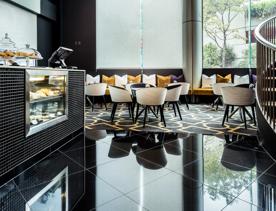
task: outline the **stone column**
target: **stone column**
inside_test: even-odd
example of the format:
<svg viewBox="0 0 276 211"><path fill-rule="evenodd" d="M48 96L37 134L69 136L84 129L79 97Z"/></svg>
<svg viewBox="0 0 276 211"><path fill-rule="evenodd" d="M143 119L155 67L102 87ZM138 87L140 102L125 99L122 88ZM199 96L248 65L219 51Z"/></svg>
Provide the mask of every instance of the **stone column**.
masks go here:
<svg viewBox="0 0 276 211"><path fill-rule="evenodd" d="M183 0L183 72L185 76L187 82L189 82L193 88L199 88L201 83L202 65L202 8L202 0Z"/></svg>

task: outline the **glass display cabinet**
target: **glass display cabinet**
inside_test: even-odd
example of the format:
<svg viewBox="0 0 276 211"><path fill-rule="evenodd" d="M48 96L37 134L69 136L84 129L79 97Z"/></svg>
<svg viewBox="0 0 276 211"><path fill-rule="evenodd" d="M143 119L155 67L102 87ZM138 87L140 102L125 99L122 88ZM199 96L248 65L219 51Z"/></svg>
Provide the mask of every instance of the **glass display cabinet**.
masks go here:
<svg viewBox="0 0 276 211"><path fill-rule="evenodd" d="M28 136L38 132L65 120L68 118L68 108L67 101L68 103L67 86L68 71L38 70L30 70L32 69L26 71L26 135Z"/></svg>

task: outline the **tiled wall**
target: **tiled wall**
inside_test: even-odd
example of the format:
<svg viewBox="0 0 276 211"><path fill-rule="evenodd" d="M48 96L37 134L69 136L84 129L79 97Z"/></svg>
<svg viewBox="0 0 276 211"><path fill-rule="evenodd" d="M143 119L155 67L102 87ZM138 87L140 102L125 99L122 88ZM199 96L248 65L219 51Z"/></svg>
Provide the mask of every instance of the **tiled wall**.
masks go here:
<svg viewBox="0 0 276 211"><path fill-rule="evenodd" d="M42 151L78 130L84 126L84 87L82 86L84 83L84 72L76 71L69 71L68 88L68 120L65 121L53 127L47 129L25 139L25 73L24 69L0 69L0 176L11 170L23 162Z"/></svg>

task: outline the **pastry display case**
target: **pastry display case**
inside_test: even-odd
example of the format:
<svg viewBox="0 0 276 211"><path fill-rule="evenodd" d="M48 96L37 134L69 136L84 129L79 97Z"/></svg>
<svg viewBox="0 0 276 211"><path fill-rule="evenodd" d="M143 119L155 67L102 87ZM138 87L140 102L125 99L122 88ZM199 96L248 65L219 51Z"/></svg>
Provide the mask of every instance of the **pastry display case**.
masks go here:
<svg viewBox="0 0 276 211"><path fill-rule="evenodd" d="M28 67L32 66L36 66L36 61L38 60L42 60L43 58L41 54L35 49L30 47L30 45L28 44L26 44L25 48L22 48L17 51L15 57L18 63L21 64L25 64L22 66L26 66Z"/></svg>
<svg viewBox="0 0 276 211"><path fill-rule="evenodd" d="M6 33L4 37L1 39L0 40L0 60L5 62L3 63L6 65L7 65L9 60L13 59L16 55L17 49L15 43L16 42L13 42L7 33Z"/></svg>
<svg viewBox="0 0 276 211"><path fill-rule="evenodd" d="M66 120L68 115L67 94L67 83L68 71L57 71L37 70L33 70L29 69L31 70L27 70L26 79L26 130L27 136L31 135L40 131L44 129L52 126L58 123Z"/></svg>

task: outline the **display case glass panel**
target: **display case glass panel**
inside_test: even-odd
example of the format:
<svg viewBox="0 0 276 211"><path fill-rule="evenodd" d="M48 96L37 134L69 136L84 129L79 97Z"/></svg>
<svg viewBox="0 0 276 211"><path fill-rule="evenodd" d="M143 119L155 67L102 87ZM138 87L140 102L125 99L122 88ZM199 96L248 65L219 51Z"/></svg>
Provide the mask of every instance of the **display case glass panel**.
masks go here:
<svg viewBox="0 0 276 211"><path fill-rule="evenodd" d="M68 71L50 71L28 70L27 77L27 93L26 107L27 131L27 135L30 135L67 119L67 75Z"/></svg>

